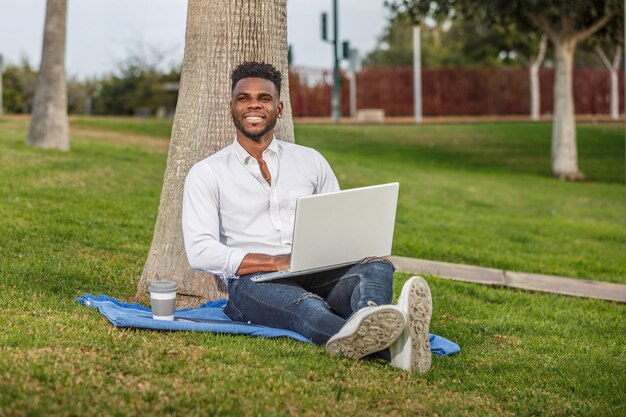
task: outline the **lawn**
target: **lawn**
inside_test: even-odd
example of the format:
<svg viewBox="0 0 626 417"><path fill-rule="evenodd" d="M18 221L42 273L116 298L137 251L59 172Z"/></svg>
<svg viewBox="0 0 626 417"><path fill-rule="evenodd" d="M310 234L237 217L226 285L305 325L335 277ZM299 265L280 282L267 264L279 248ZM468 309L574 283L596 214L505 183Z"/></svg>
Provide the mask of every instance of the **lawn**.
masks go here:
<svg viewBox="0 0 626 417"><path fill-rule="evenodd" d="M76 303L73 298L84 293L102 293L131 300L152 238L171 125L166 121L127 119L73 119L71 153L29 149L22 144L28 127L26 118L0 117L0 308L0 416L7 415L435 415L622 416L626 411L626 364L625 307L614 303L498 289L428 277L434 300L432 331L460 343L460 355L434 359L432 371L424 375L402 373L378 361L353 361L328 357L322 349L282 338L277 340L195 333L168 333L114 329L101 315ZM579 125L580 165L590 181L579 183L559 182L549 177L549 124L498 124L402 126L296 126L297 142L318 148L332 164L343 188L399 180L402 186L393 254L437 260L626 283L624 228L624 133L621 124ZM408 275L396 274L396 296Z"/></svg>
<svg viewBox="0 0 626 417"><path fill-rule="evenodd" d="M326 156L335 170L343 187L361 186L379 182L400 181L400 197L394 249L396 255L595 280L626 283L626 229L624 225L624 130L622 125L584 125L579 128L580 164L589 181L581 183L556 181L550 177L550 126L545 123L498 124L399 126L370 127L300 126L297 131L299 143L316 147Z"/></svg>

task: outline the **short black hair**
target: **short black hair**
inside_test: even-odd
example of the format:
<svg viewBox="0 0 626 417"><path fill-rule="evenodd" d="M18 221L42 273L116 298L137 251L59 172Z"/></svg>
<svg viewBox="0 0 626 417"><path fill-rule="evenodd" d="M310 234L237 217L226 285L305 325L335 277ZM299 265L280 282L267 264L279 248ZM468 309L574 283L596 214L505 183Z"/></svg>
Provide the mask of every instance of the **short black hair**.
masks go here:
<svg viewBox="0 0 626 417"><path fill-rule="evenodd" d="M253 77L266 79L271 81L275 86L280 96L282 76L280 72L273 65L262 62L252 61L246 61L237 66L233 71L231 75L232 84L231 87L231 92L233 91L236 85L241 79Z"/></svg>

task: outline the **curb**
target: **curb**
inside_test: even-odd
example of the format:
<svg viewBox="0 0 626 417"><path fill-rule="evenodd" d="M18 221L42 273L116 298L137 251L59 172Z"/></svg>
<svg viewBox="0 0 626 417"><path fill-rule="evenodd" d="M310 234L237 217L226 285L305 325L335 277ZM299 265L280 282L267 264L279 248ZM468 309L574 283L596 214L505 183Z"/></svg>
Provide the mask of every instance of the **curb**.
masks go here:
<svg viewBox="0 0 626 417"><path fill-rule="evenodd" d="M396 267L397 272L413 274L430 274L453 280L531 291L598 299L626 304L626 285L548 275L536 274L473 266L395 256L391 256L390 259Z"/></svg>

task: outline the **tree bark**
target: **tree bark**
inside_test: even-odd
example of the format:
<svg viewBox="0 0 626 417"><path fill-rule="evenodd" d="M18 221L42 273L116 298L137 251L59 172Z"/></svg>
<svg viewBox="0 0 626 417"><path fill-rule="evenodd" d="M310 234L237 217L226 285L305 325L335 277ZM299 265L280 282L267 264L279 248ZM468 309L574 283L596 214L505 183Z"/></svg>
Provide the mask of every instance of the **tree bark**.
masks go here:
<svg viewBox="0 0 626 417"><path fill-rule="evenodd" d="M561 39L561 42L554 42L556 63L555 68L554 101L554 116L552 134L552 171L554 176L560 179L579 180L583 178L578 167L575 119L572 85L573 61L576 41L569 39Z"/></svg>
<svg viewBox="0 0 626 417"><path fill-rule="evenodd" d="M56 149L65 151L69 150L69 146L67 106L67 91L65 69L65 49L67 0L47 0L46 13L40 70L38 75L33 107L33 112L27 140L28 145L43 148Z"/></svg>
<svg viewBox="0 0 626 417"><path fill-rule="evenodd" d="M618 77L617 72L619 68L622 53L620 45L616 47L614 53L612 63L607 57L603 50L600 46L596 46L595 50L598 55L610 74L610 112L612 120L617 120L619 117L619 106L618 83Z"/></svg>
<svg viewBox="0 0 626 417"><path fill-rule="evenodd" d="M539 65L531 64L528 68L528 76L530 79L530 120L539 120L539 116L541 112L540 108L541 100L539 85Z"/></svg>
<svg viewBox="0 0 626 417"><path fill-rule="evenodd" d="M531 101L531 107L530 112L531 120L539 120L540 116L540 97L539 70L544 59L547 45L547 35L543 34L541 37L538 53L534 60L531 60L528 68L529 70Z"/></svg>
<svg viewBox="0 0 626 417"><path fill-rule="evenodd" d="M413 27L413 72L414 94L414 119L415 123L422 123L422 94L421 71L421 28L419 24L415 24Z"/></svg>
<svg viewBox="0 0 626 417"><path fill-rule="evenodd" d="M617 70L611 68L610 73L610 78L611 86L610 95L611 93L610 103L611 119L616 121L619 117L619 106L618 83L618 79Z"/></svg>
<svg viewBox="0 0 626 417"><path fill-rule="evenodd" d="M178 306L194 306L204 301L224 297L225 289L221 281L211 274L190 269L184 249L181 225L182 196L185 177L192 165L233 142L236 133L230 118L231 71L241 62L251 60L263 61L274 65L283 75L281 98L284 104L283 115L276 127L276 137L293 143L294 139L289 93L287 53L287 25L286 0L189 0L188 7L185 48L178 101L173 127L159 209L151 248L138 287L137 297L145 298L149 282L162 279L175 280L179 287Z"/></svg>
<svg viewBox="0 0 626 417"><path fill-rule="evenodd" d="M539 70L540 64L531 64L528 68L529 72L531 100L531 104L530 115L531 120L535 121L539 120L540 116L540 99Z"/></svg>

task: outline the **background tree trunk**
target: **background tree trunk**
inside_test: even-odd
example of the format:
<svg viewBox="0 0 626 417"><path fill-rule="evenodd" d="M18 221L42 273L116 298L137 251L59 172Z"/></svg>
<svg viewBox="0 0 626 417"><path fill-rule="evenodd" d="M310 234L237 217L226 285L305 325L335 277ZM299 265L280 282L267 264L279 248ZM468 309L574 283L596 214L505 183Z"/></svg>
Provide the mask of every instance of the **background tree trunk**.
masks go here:
<svg viewBox="0 0 626 417"><path fill-rule="evenodd" d="M67 93L65 69L65 48L67 0L47 0L46 13L40 70L38 75L33 107L33 111L27 141L28 145L44 148L50 148L68 151L69 147L67 105Z"/></svg>
<svg viewBox="0 0 626 417"><path fill-rule="evenodd" d="M423 118L422 115L422 90L421 73L422 69L421 58L421 26L418 24L413 24L413 71L414 93L414 119L415 123L421 123Z"/></svg>
<svg viewBox="0 0 626 417"><path fill-rule="evenodd" d="M611 89L610 107L611 111L611 119L616 121L619 117L619 106L618 83L618 79L617 70L611 69L610 71Z"/></svg>
<svg viewBox="0 0 626 417"><path fill-rule="evenodd" d="M539 120L540 116L540 90L538 70L539 70L539 65L531 64L528 68L529 72L530 84L530 95L531 103L530 116L533 121Z"/></svg>
<svg viewBox="0 0 626 417"><path fill-rule="evenodd" d="M577 29L576 14L560 17L557 24L549 19L554 18L539 11L532 12L529 16L534 23L549 36L555 49L555 54L554 115L552 134L552 173L556 178L570 180L580 180L584 179L578 168L574 104L572 90L573 62L576 45L592 35L606 25L615 14L615 10L605 10L606 14L591 23L587 22L587 27ZM585 3L577 3L578 6Z"/></svg>
<svg viewBox="0 0 626 417"><path fill-rule="evenodd" d="M582 175L579 171L577 159L576 128L572 84L572 74L574 53L576 44L574 40L562 39L561 42L554 42L556 63L555 70L554 99L554 117L552 133L552 171L554 176L560 179L576 180L582 179Z"/></svg>
<svg viewBox="0 0 626 417"><path fill-rule="evenodd" d="M179 286L178 306L192 306L207 300L225 296L225 288L219 280L210 274L190 269L184 249L181 226L182 195L185 177L193 164L232 143L235 132L230 116L231 71L241 62L249 60L263 61L274 65L283 75L281 99L284 103L283 116L277 123L276 137L293 143L294 139L288 83L286 0L189 0L188 7L185 48L179 95L158 214L151 248L138 287L138 298L144 298L150 282L161 279L176 280Z"/></svg>
<svg viewBox="0 0 626 417"><path fill-rule="evenodd" d="M608 58L602 48L598 45L595 49L601 60L609 72L610 74L610 112L612 120L617 120L619 117L619 105L618 82L618 76L617 72L619 69L622 53L621 47L617 46L615 49L612 62Z"/></svg>
<svg viewBox="0 0 626 417"><path fill-rule="evenodd" d="M539 120L540 116L540 97L539 70L544 60L547 46L547 35L543 34L541 37L538 53L534 60L531 60L528 68L529 70L531 101L531 107L530 112L531 120Z"/></svg>

